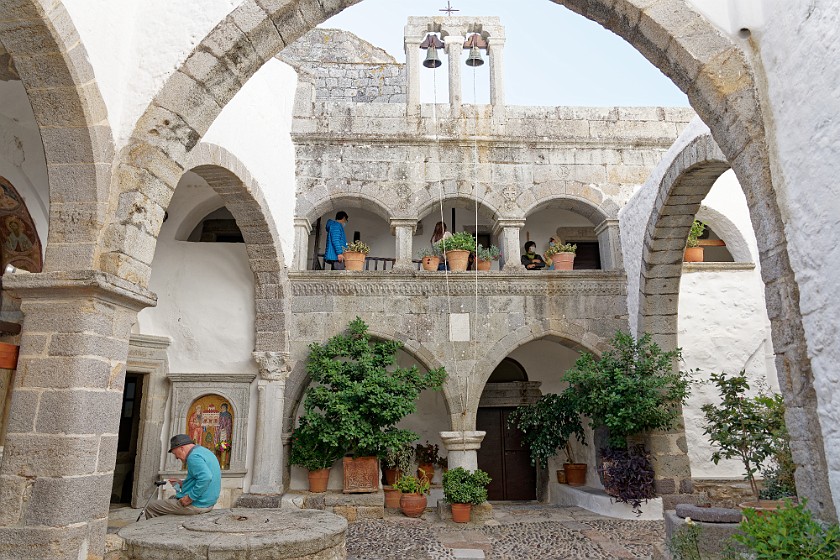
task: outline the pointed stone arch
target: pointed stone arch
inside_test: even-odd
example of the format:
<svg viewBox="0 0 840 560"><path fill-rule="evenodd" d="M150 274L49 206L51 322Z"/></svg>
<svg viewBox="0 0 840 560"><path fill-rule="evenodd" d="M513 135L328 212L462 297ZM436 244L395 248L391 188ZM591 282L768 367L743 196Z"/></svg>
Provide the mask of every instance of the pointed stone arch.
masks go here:
<svg viewBox="0 0 840 560"><path fill-rule="evenodd" d="M107 208L114 148L106 107L102 98L85 48L68 12L61 2L44 3L38 0L23 0L0 3L0 42L10 54L27 93L39 130L44 149L49 179L49 232L43 271L90 269L98 267L99 236L107 221Z"/></svg>
<svg viewBox="0 0 840 560"><path fill-rule="evenodd" d="M836 513L829 485L828 470L810 362L807 353L797 285L790 266L783 231L768 230L768 224L780 224L781 220L769 176L769 167L754 168L749 176L737 175L745 192L759 247L768 313L770 319L779 380L785 400L787 422L797 469L796 477L798 494L808 499L809 506L821 519L836 519ZM678 346L677 333L678 302L684 244L692 222L703 200L718 177L729 169L729 162L707 129L694 123L676 143L684 148L671 151L652 175L660 178L657 196L645 230L640 270L638 332L650 332L659 344L667 349ZM771 193L759 198L743 181L755 181L755 176L764 177Z"/></svg>
<svg viewBox="0 0 840 560"><path fill-rule="evenodd" d="M204 179L222 199L227 209L231 212L243 236L250 266L255 278L255 352L288 352L288 345L286 321L290 317L288 280L284 264L283 254L275 224L258 183L239 159L223 147L208 143L201 143L191 153L188 163L189 169Z"/></svg>

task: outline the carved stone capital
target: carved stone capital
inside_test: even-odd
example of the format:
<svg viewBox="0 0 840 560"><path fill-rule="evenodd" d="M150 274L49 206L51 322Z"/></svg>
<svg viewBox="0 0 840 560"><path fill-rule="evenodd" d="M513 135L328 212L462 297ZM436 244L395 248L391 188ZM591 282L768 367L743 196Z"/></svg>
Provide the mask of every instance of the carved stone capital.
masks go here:
<svg viewBox="0 0 840 560"><path fill-rule="evenodd" d="M272 381L284 381L288 378L293 366L288 352L270 352L265 351L261 352L253 352L253 356L259 367L259 376L261 380Z"/></svg>
<svg viewBox="0 0 840 560"><path fill-rule="evenodd" d="M441 440L448 451L465 451L478 450L486 434L484 431L448 431L444 432L440 432Z"/></svg>

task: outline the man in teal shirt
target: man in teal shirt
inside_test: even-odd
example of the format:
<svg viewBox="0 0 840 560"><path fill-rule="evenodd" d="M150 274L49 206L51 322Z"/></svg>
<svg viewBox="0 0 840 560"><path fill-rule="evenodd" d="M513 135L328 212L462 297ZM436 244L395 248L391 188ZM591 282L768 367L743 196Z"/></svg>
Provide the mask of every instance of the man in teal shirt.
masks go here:
<svg viewBox="0 0 840 560"><path fill-rule="evenodd" d="M183 482L176 479L168 480L176 489L176 494L173 499L163 500L154 500L148 504L144 511L146 519L168 514L183 515L194 515L210 511L218 499L221 488L221 471L219 463L215 455L207 449L194 444L191 438L186 434L177 434L171 438L169 451L179 460L186 463L187 475Z"/></svg>

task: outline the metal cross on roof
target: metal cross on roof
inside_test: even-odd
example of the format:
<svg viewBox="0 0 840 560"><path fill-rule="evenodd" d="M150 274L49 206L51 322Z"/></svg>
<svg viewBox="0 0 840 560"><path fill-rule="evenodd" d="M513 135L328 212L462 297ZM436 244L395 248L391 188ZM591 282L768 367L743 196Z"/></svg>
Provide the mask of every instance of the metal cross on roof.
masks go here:
<svg viewBox="0 0 840 560"><path fill-rule="evenodd" d="M447 7L438 11L446 12L450 17L452 15L452 11L453 12L461 11L460 10L452 8L449 0L447 2Z"/></svg>

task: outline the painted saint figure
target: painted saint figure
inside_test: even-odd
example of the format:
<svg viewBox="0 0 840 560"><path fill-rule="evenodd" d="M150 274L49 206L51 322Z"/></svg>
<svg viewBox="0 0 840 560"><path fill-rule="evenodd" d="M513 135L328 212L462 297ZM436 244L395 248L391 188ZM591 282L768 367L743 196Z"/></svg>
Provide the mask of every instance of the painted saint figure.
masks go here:
<svg viewBox="0 0 840 560"><path fill-rule="evenodd" d="M198 445L202 444L202 407L196 404L193 414L188 418L188 429L190 438Z"/></svg>
<svg viewBox="0 0 840 560"><path fill-rule="evenodd" d="M232 439L232 416L229 410L229 406L226 402L221 405L221 411L219 417L218 427L216 431L216 442L217 454L222 468L225 469L229 467L230 450Z"/></svg>

